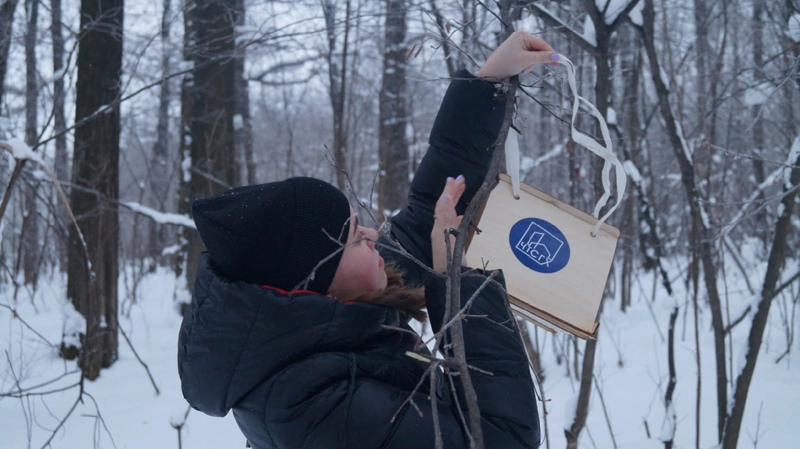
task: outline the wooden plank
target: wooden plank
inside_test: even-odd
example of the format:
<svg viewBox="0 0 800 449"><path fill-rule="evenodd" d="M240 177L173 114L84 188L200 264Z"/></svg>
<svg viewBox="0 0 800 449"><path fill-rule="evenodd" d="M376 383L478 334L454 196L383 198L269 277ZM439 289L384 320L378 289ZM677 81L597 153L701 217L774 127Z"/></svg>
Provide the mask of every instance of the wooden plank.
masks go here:
<svg viewBox="0 0 800 449"><path fill-rule="evenodd" d="M582 211L566 203L562 202L547 194L525 183L520 183L520 190L524 191L584 221L593 227L597 223L598 219L589 214ZM618 229L606 223L600 226L602 230L617 238L620 234ZM511 189L511 180L510 176L501 173L499 176L501 182L508 184L508 188Z"/></svg>
<svg viewBox="0 0 800 449"><path fill-rule="evenodd" d="M483 233L473 235L468 254L472 264L490 269L502 269L505 275L507 287L512 302L522 309L555 327L585 338L592 338L597 328L596 317L615 251L619 232L616 228L603 224L596 237L590 236L597 219L522 183L520 199L515 199L511 193L510 179L502 174L501 180L484 206L479 226ZM523 239L516 242L510 231L514 225L523 226L535 221L525 232ZM557 256L568 258L563 267L549 273L558 263L553 262ZM555 228L552 234L540 225L542 220ZM529 240L531 233L540 236L538 241ZM529 255L522 248L535 248ZM543 242L551 242L551 250Z"/></svg>

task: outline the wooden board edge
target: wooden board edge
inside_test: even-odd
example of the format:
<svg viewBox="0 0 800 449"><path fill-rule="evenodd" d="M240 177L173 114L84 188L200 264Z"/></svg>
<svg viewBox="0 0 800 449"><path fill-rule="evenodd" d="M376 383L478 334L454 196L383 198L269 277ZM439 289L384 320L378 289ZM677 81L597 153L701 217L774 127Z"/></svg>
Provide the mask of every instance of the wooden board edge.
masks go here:
<svg viewBox="0 0 800 449"><path fill-rule="evenodd" d="M567 332L584 340L591 339L595 339L599 323L595 322L592 328L591 332L580 328L570 323L547 312L537 308L509 294L509 300L513 305L530 313L563 331ZM522 316L530 321L535 322L528 317Z"/></svg>
<svg viewBox="0 0 800 449"><path fill-rule="evenodd" d="M546 202L551 204L593 226L597 223L597 219L591 215L584 212L549 195L525 183L520 182L520 188L530 194ZM604 222L600 229L618 239L620 235L620 231L616 228ZM498 179L510 187L511 183L511 179L509 175L501 173Z"/></svg>
<svg viewBox="0 0 800 449"><path fill-rule="evenodd" d="M552 334L555 334L560 330L549 323L528 311L518 306L513 303L510 303L511 309L514 314L518 316L540 328Z"/></svg>

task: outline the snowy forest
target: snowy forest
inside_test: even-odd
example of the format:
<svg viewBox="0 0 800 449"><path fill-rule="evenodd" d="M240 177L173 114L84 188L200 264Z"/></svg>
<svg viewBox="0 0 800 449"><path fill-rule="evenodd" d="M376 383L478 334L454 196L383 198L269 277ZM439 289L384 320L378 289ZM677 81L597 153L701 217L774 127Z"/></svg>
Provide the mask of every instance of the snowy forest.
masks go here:
<svg viewBox="0 0 800 449"><path fill-rule="evenodd" d="M575 64L578 91L605 117L630 186L609 222L621 232L598 318L597 338L583 340L567 333L552 334L520 319L536 383L545 448L795 448L800 437L800 350L796 344L800 285L800 0L273 0L0 0L0 446L10 448L180 448L245 447L232 416L214 419L191 409L182 396L176 365L176 342L183 312L190 300L201 242L190 216L190 201L240 186L308 175L328 181L371 210L361 218L384 221L405 205L412 176L428 145L428 135L448 83L460 67L476 73L488 56L515 29L541 37ZM563 65L541 65L512 79L523 181L589 214L602 193L601 160L571 139L572 94ZM601 140L595 120L583 109L575 127Z"/></svg>

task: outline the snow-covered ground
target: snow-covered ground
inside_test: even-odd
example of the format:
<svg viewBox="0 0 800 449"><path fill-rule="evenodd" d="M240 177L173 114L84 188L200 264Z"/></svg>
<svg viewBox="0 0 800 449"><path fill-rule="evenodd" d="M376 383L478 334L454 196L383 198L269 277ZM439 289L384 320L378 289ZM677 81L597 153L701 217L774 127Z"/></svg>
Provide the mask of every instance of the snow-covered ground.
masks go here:
<svg viewBox="0 0 800 449"><path fill-rule="evenodd" d="M0 307L0 399L0 448L40 448L52 437L52 448L178 448L178 431L172 426L183 422L188 407L182 396L176 366L176 341L181 319L177 311L175 298L185 299L187 294L168 271L159 271L141 279L134 304L126 299L120 322L140 357L148 366L161 394L157 395L148 375L120 334L119 360L95 381L85 383L84 403L79 403L62 426L58 426L76 402L79 392L74 385L79 379L75 363L60 359L54 346L60 342L64 320L64 279L60 276L42 283L31 301L30 292L20 288L15 302L13 286L0 285L0 303L16 310L18 318L6 307ZM623 314L616 300L607 303L602 316L595 373L600 395L594 390L587 429L581 434L580 448L660 448L665 414L662 400L667 383L666 339L669 315L675 304L681 305L676 334L677 387L673 398L677 424L676 443L677 448L694 447L697 386L693 317L684 291L678 291L671 298L660 292L651 303L652 277L645 275L637 278L633 305ZM739 447L796 448L800 430L796 422L800 412L800 370L794 360L799 354L796 348L777 365L774 360L786 349L786 339L775 302L749 396ZM554 347L566 345L567 340L537 331L544 364L550 448L564 448L563 428L571 416L578 388L577 380L567 374L567 364L556 364ZM212 418L191 410L181 430L183 448L244 448L245 441L232 417ZM700 447L712 448L716 441L716 402L713 345L708 310L703 306L700 321L701 396L702 402ZM730 316L734 319L750 300L744 285L732 285L729 279ZM738 365L749 328L749 318L734 330L732 362ZM131 277L120 277L120 294L131 290ZM21 399L6 395L20 388L32 394ZM57 381L35 388L31 388L60 377ZM683 281L676 281L675 288L682 288Z"/></svg>

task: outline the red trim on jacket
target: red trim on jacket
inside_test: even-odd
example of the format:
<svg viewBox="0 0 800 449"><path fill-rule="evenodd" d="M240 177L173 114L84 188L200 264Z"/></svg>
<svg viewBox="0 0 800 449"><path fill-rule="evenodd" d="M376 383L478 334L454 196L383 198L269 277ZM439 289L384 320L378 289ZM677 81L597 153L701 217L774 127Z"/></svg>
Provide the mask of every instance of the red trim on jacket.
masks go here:
<svg viewBox="0 0 800 449"><path fill-rule="evenodd" d="M297 289L299 290L292 290L288 291L283 289L271 286L265 285L261 285L262 288L271 290L275 291L284 295L303 294L309 294L322 295L319 293L314 291Z"/></svg>
<svg viewBox="0 0 800 449"><path fill-rule="evenodd" d="M308 290L293 290L289 291L279 288L266 285L260 285L262 288L275 291L284 295L303 294L310 294L321 295L320 293ZM341 301L345 304L355 304L359 302L351 300L352 301Z"/></svg>

